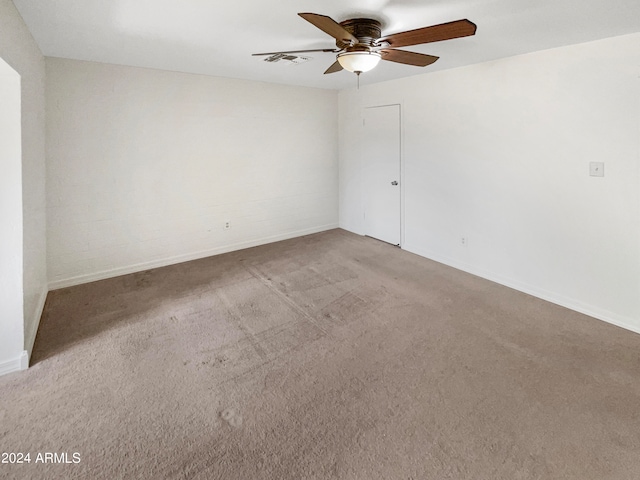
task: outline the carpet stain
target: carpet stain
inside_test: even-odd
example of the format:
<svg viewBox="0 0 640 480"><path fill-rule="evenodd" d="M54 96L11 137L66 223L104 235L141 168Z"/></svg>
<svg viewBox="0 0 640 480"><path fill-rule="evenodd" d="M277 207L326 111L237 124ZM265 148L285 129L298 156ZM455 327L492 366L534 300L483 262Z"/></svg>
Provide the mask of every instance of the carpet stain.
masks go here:
<svg viewBox="0 0 640 480"><path fill-rule="evenodd" d="M220 415L222 419L226 421L231 427L235 428L239 428L242 426L243 420L242 416L232 408L228 408L223 410Z"/></svg>

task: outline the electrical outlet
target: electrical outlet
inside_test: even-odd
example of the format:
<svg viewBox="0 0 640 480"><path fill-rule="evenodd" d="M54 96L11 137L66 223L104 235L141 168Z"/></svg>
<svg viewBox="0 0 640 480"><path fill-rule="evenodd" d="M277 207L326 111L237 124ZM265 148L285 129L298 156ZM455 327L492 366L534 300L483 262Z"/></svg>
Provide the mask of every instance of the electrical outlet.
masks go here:
<svg viewBox="0 0 640 480"><path fill-rule="evenodd" d="M466 236L462 236L460 239L460 242L463 247L467 247L468 241L467 237Z"/></svg>
<svg viewBox="0 0 640 480"><path fill-rule="evenodd" d="M224 229L226 230L230 229L230 221L225 221L224 225Z"/></svg>

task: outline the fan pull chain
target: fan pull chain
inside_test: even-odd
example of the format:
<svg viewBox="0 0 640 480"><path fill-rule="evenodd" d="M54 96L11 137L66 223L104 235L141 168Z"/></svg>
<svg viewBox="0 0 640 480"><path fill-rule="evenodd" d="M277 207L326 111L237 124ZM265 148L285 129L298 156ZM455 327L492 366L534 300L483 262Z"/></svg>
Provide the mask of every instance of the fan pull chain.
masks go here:
<svg viewBox="0 0 640 480"><path fill-rule="evenodd" d="M356 73L357 77L357 88L359 91L359 78L361 73L362 72L358 71L353 72Z"/></svg>

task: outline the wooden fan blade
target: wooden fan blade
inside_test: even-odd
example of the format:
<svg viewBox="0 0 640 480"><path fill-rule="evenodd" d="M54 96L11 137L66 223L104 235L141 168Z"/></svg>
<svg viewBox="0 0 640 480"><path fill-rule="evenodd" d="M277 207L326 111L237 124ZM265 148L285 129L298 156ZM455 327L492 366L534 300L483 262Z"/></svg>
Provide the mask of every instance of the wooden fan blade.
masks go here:
<svg viewBox="0 0 640 480"><path fill-rule="evenodd" d="M297 14L337 40L347 43L358 43L358 39L339 24L329 17L327 16L311 13L299 13Z"/></svg>
<svg viewBox="0 0 640 480"><path fill-rule="evenodd" d="M337 72L343 69L343 68L337 60L324 72L324 74L328 74Z"/></svg>
<svg viewBox="0 0 640 480"><path fill-rule="evenodd" d="M440 58L435 56L401 50L389 49L383 49L378 52L382 55L382 59L394 62L399 63L423 67L432 64Z"/></svg>
<svg viewBox="0 0 640 480"><path fill-rule="evenodd" d="M476 25L468 20L464 19L433 26L426 27L394 34L381 38L378 43L387 42L389 46L394 48L435 42L474 35L476 31Z"/></svg>
<svg viewBox="0 0 640 480"><path fill-rule="evenodd" d="M310 52L329 52L336 53L340 52L340 50L334 49L313 49L311 50L306 50L286 51L274 52L260 53L256 53L251 55L254 56L263 56L281 54L307 53Z"/></svg>

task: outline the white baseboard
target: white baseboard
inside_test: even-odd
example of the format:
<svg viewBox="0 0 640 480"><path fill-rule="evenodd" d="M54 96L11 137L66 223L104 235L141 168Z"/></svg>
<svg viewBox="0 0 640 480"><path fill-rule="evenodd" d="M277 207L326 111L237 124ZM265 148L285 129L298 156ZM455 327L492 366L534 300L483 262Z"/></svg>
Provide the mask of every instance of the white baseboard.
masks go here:
<svg viewBox="0 0 640 480"><path fill-rule="evenodd" d="M286 233L214 248L213 249L179 255L162 259L150 261L103 271L66 278L56 279L49 282L49 290L54 290L133 273L151 269L189 261L257 246L338 228L338 224L336 223Z"/></svg>
<svg viewBox="0 0 640 480"><path fill-rule="evenodd" d="M25 348L28 355L28 359L30 359L32 354L34 344L37 334L40 322L44 308L48 292L48 288L45 286L42 291L40 295L35 313L31 323L31 328L25 335Z"/></svg>
<svg viewBox="0 0 640 480"><path fill-rule="evenodd" d="M418 255L505 286L533 296L606 322L636 333L640 334L640 322L630 317L626 317L604 309L552 292L497 274L451 258L408 245L404 245L403 249Z"/></svg>
<svg viewBox="0 0 640 480"><path fill-rule="evenodd" d="M22 351L20 355L14 359L6 361L0 363L0 376L11 373L27 369L29 364L29 356L26 350Z"/></svg>

